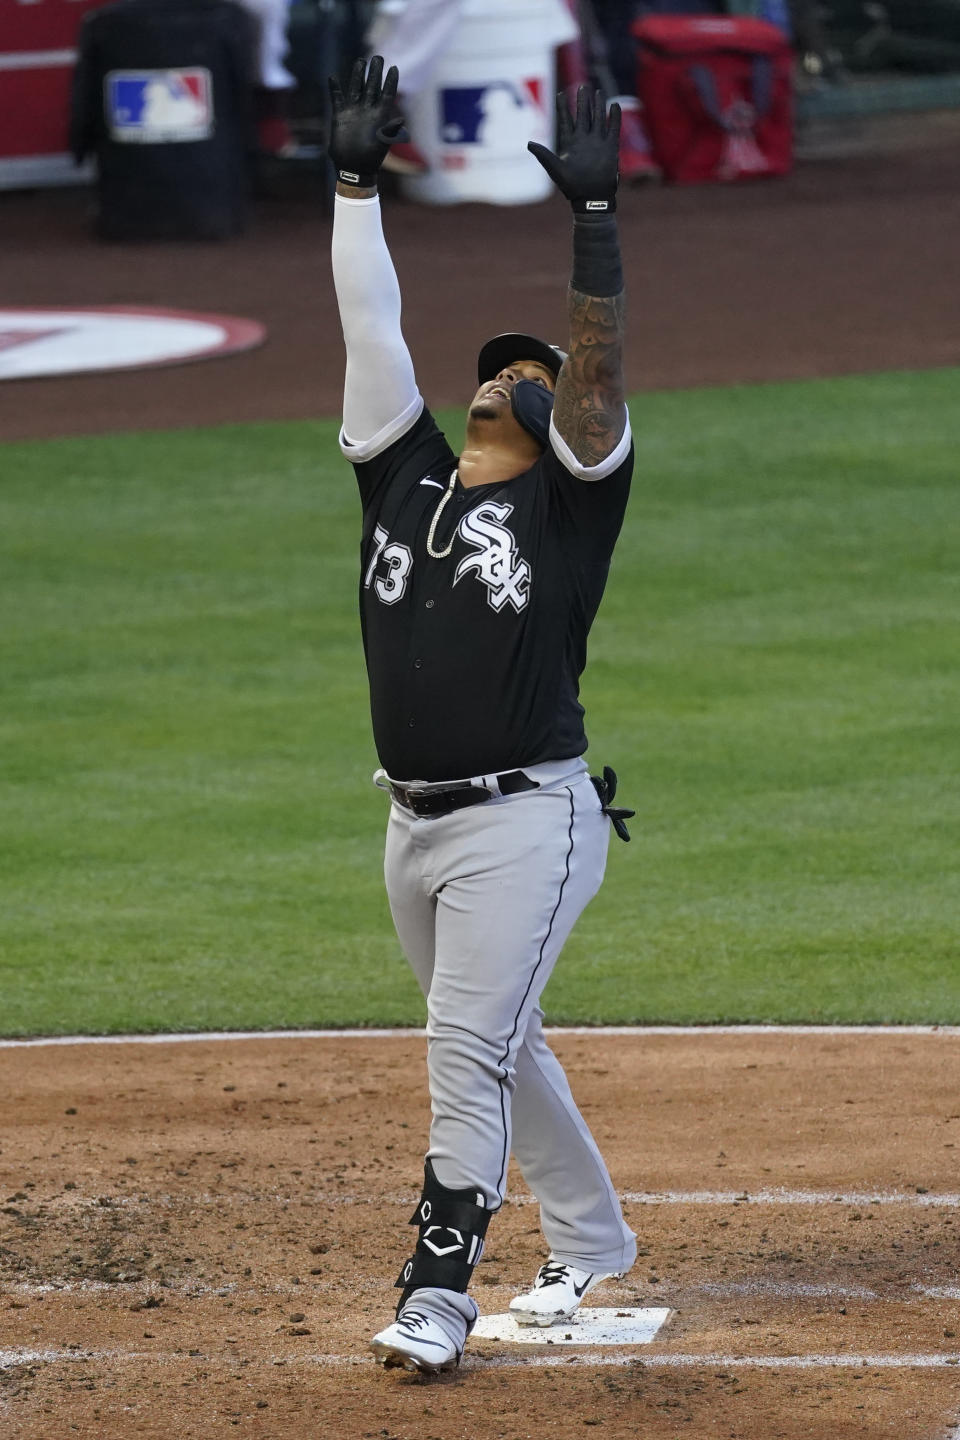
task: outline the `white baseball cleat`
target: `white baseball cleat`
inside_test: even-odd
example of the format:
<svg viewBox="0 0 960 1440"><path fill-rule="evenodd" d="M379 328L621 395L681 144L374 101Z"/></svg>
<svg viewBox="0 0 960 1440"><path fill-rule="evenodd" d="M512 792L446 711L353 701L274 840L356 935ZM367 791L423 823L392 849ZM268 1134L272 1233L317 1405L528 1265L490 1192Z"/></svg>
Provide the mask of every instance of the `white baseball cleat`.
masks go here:
<svg viewBox="0 0 960 1440"><path fill-rule="evenodd" d="M394 1322L374 1337L370 1344L376 1360L386 1368L401 1367L406 1370L430 1374L435 1374L452 1369L459 1365L462 1353L434 1318L414 1305L408 1303Z"/></svg>
<svg viewBox="0 0 960 1440"><path fill-rule="evenodd" d="M541 1267L530 1291L514 1297L509 1306L509 1313L518 1324L547 1327L570 1319L588 1293L605 1280L621 1277L613 1272L589 1272L551 1259Z"/></svg>

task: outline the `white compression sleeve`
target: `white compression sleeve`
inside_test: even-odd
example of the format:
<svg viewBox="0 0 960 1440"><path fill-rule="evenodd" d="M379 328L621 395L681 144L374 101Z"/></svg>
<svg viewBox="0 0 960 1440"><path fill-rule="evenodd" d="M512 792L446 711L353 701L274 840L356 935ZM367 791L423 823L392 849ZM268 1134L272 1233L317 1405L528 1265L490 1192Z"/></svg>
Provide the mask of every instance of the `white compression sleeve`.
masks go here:
<svg viewBox="0 0 960 1440"><path fill-rule="evenodd" d="M368 459L397 438L418 418L422 405L409 352L401 332L401 299L398 281L383 233L378 197L354 198L335 196L332 248L333 275L347 355L342 436L355 458Z"/></svg>

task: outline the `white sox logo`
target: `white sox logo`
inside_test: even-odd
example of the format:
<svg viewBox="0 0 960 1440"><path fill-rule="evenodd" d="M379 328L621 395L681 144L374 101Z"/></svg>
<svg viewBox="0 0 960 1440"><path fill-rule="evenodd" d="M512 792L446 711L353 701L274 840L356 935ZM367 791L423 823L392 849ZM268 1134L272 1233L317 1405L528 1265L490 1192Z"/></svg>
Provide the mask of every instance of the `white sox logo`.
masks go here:
<svg viewBox="0 0 960 1440"><path fill-rule="evenodd" d="M518 614L528 603L531 572L528 562L519 557L514 536L503 524L513 511L513 505L487 501L463 517L457 529L458 535L478 552L461 559L452 581L455 586L465 575L475 572L479 581L486 586L488 603L498 613L509 603ZM383 604L394 605L404 596L413 566L413 555L406 545L393 541L384 527L377 524L373 534L369 560L364 577L364 588L373 589ZM386 563L386 573L377 574L380 560Z"/></svg>
<svg viewBox="0 0 960 1440"><path fill-rule="evenodd" d="M454 577L454 586L465 575L474 571L488 590L488 603L498 613L508 601L517 613L526 606L529 597L530 569L528 562L519 558L514 535L502 524L512 513L514 506L488 501L466 515L458 526L458 535L479 552L460 561Z"/></svg>

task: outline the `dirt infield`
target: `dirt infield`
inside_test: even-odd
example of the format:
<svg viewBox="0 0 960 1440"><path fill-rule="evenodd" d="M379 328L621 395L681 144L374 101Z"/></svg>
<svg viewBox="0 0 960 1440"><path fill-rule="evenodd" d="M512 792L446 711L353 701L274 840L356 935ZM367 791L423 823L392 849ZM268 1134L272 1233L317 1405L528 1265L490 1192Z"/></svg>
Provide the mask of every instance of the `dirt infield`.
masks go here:
<svg viewBox="0 0 960 1440"><path fill-rule="evenodd" d="M564 1035L554 1041L608 1158L642 1248L635 1271L591 1297L602 1307L667 1306L676 1313L652 1344L641 1349L473 1342L458 1373L434 1382L379 1371L365 1345L390 1312L392 1281L406 1255L428 1115L421 1038L267 1039L0 1049L0 1184L0 1433L13 1439L211 1436L234 1431L259 1436L464 1440L583 1435L585 1428L648 1440L716 1436L753 1440L848 1437L945 1440L960 1418L958 1151L960 1147L960 1037L935 1034ZM485 1314L499 1313L542 1258L536 1211L514 1174L510 1200L493 1224L474 1290Z"/></svg>
<svg viewBox="0 0 960 1440"><path fill-rule="evenodd" d="M626 370L630 390L775 379L960 363L957 232L960 228L960 114L947 112L925 119L873 121L874 147L866 152L814 155L783 181L745 186L625 191L619 205L631 314ZM266 323L270 337L265 347L245 355L162 371L9 382L0 386L0 437L7 439L338 414L344 361L329 272L329 230L316 181L304 180L260 201L251 233L231 244L105 246L92 240L84 191L0 195L0 305L150 304L242 315ZM424 393L433 405L465 404L474 387L473 355L489 334L518 328L557 337L565 326L564 297L569 271L569 223L563 201L516 209L470 205L442 211L387 201L386 225L403 287L405 328Z"/></svg>

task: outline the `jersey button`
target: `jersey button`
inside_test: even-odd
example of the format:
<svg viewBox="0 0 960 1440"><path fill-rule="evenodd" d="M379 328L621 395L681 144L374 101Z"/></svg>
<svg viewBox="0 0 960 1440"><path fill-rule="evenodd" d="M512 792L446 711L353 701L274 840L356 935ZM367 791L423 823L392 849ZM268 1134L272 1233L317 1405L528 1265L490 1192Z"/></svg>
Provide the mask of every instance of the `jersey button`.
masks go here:
<svg viewBox="0 0 960 1440"><path fill-rule="evenodd" d="M422 661L420 658L416 658L413 663L414 668L419 669L422 667Z"/></svg>
<svg viewBox="0 0 960 1440"><path fill-rule="evenodd" d="M415 719L411 717L408 721L408 728L414 728L415 724Z"/></svg>
<svg viewBox="0 0 960 1440"><path fill-rule="evenodd" d="M428 599L425 603L425 608L429 609L434 608L435 602L433 599Z"/></svg>

